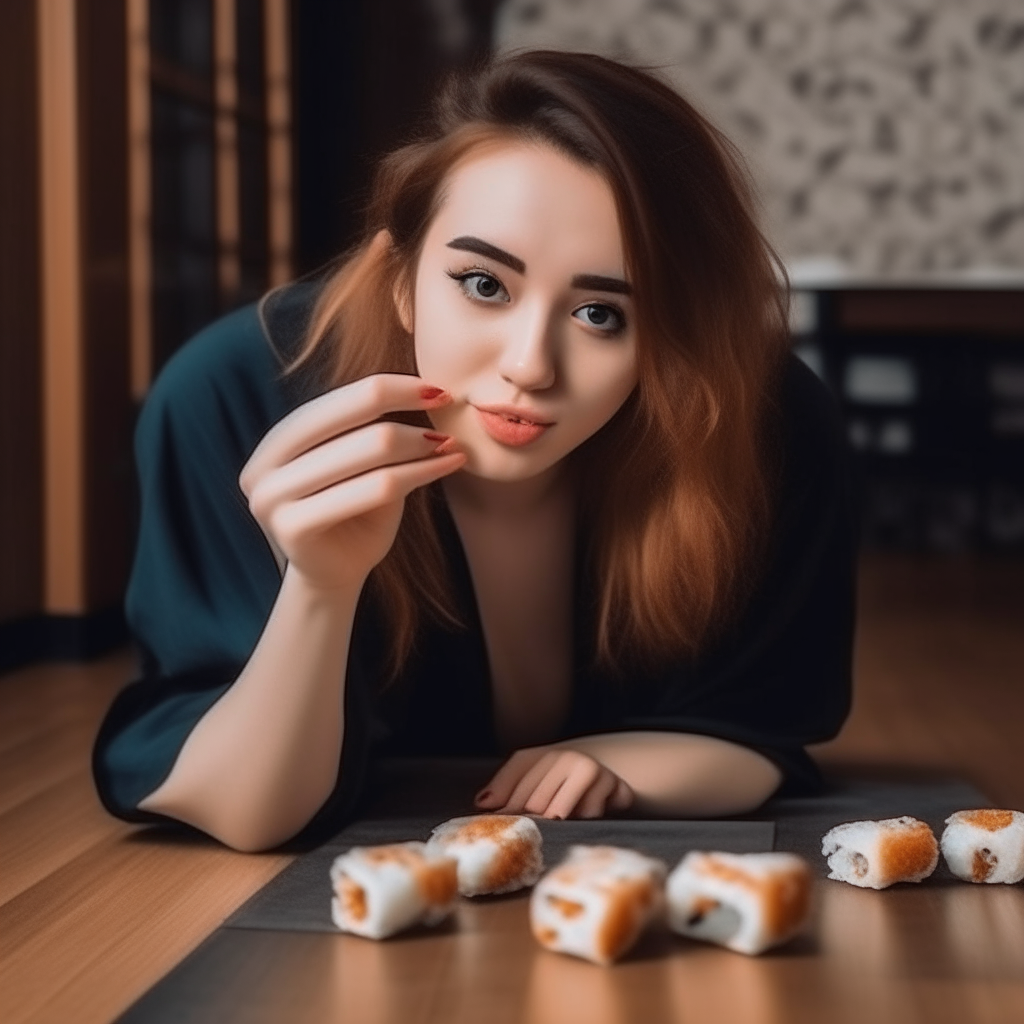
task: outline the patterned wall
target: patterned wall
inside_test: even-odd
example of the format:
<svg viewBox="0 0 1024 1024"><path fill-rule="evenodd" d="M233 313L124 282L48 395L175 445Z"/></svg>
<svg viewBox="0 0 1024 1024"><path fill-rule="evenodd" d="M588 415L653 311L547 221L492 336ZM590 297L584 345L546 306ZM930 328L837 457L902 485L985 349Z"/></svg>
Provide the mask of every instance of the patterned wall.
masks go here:
<svg viewBox="0 0 1024 1024"><path fill-rule="evenodd" d="M747 155L761 187L770 234L788 261L833 256L859 275L911 276L970 268L1024 269L1024 0L506 0L498 16L495 41L499 47L546 46L590 51L661 66L670 79L719 123Z"/></svg>

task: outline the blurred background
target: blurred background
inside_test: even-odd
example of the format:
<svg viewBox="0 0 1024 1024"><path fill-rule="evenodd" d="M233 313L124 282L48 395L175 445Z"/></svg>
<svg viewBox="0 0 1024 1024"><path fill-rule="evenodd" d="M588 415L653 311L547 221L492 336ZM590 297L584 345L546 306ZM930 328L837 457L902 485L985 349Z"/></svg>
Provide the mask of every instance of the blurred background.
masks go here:
<svg viewBox="0 0 1024 1024"><path fill-rule="evenodd" d="M1024 532L1024 10L1018 0L312 0L2 0L0 21L0 671L41 659L90 657L125 643L121 603L133 546L135 497L130 441L134 418L154 376L184 340L212 319L331 259L354 238L374 158L405 137L440 75L504 48L543 46L589 50L656 68L721 125L746 157L762 198L766 229L791 271L793 346L840 400L857 466L866 551L942 563L1020 566Z"/></svg>

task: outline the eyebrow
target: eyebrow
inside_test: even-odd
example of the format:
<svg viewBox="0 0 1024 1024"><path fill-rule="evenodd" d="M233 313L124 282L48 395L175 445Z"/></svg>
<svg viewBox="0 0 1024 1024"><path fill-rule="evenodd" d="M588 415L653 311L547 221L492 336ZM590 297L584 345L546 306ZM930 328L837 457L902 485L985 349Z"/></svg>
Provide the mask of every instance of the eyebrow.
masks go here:
<svg viewBox="0 0 1024 1024"><path fill-rule="evenodd" d="M494 260L508 267L519 274L526 274L526 265L524 261L503 249L475 236L460 236L447 243L447 248L474 253ZM581 289L602 291L627 295L632 294L632 286L624 280L617 278L591 274L577 274L571 280L572 287Z"/></svg>
<svg viewBox="0 0 1024 1024"><path fill-rule="evenodd" d="M460 236L447 243L447 247L454 249L473 253L490 258L508 267L519 274L524 274L526 270L526 265L524 261L502 249L488 242L473 236Z"/></svg>
<svg viewBox="0 0 1024 1024"><path fill-rule="evenodd" d="M624 280L617 278L588 274L580 274L573 277L571 283L574 288L602 291L628 295L632 295L632 286Z"/></svg>

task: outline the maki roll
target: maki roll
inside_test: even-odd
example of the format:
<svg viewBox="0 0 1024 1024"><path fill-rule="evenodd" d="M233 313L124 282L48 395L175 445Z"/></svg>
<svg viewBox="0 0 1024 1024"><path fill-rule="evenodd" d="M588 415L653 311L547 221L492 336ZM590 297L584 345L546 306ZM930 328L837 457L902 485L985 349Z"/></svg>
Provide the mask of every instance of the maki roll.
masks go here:
<svg viewBox="0 0 1024 1024"><path fill-rule="evenodd" d="M542 836L535 822L527 816L507 815L477 815L452 819L435 828L428 843L429 848L456 859L458 863L458 888L463 896L473 896L508 893L534 884L543 872Z"/></svg>
<svg viewBox="0 0 1024 1024"><path fill-rule="evenodd" d="M938 861L938 845L931 829L925 822L908 816L898 818L852 822L841 824L827 832L822 840L822 853L827 859L831 871L828 877L862 887L882 889L898 882L919 882L933 873Z"/></svg>
<svg viewBox="0 0 1024 1024"><path fill-rule="evenodd" d="M941 839L941 850L950 871L960 879L977 883L999 883L1012 884L1024 880L1024 813L1009 810L977 809L956 812L946 819L946 826Z"/></svg>
<svg viewBox="0 0 1024 1024"><path fill-rule="evenodd" d="M787 941L804 930L810 918L812 885L811 872L806 862L798 856L786 853L737 854L693 852L685 856L669 877L667 885L669 924L673 930L689 938L715 943L744 954L755 955Z"/></svg>
<svg viewBox="0 0 1024 1024"><path fill-rule="evenodd" d="M373 939L382 939L418 924L435 925L449 915L457 896L457 862L418 841L391 845L354 848L334 860L330 872L334 895L332 902L332 919L339 929Z"/></svg>
<svg viewBox="0 0 1024 1024"><path fill-rule="evenodd" d="M531 929L538 942L547 949L570 954L604 965L610 964L628 952L647 925L663 909L663 887L666 870L663 862L626 849L598 846L573 846L563 862L541 879L533 891L530 906Z"/></svg>

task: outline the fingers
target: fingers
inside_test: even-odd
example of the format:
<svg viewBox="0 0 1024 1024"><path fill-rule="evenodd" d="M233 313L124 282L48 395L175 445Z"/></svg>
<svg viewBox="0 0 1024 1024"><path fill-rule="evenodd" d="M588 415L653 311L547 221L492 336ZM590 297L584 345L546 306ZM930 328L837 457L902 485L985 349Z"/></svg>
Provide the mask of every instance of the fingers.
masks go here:
<svg viewBox="0 0 1024 1024"><path fill-rule="evenodd" d="M511 814L528 813L550 818L598 818L611 811L624 811L633 804L634 794L627 783L592 757L577 751L540 747L518 751L506 762L476 799L477 807Z"/></svg>
<svg viewBox="0 0 1024 1024"><path fill-rule="evenodd" d="M561 751L549 751L526 772L514 789L503 810L508 813L530 813L543 814L550 797L539 805L539 809L528 809L527 804L544 779L554 775L554 770L565 754ZM537 807L539 802L535 802L534 806ZM560 778L556 784L560 783Z"/></svg>
<svg viewBox="0 0 1024 1024"><path fill-rule="evenodd" d="M578 795L570 791L568 785L564 786L552 802L550 811L563 817L590 819L602 817L608 808L610 798L617 788L620 781L611 771L604 769L590 786ZM573 804L565 809L571 799Z"/></svg>
<svg viewBox="0 0 1024 1024"><path fill-rule="evenodd" d="M452 400L449 393L431 386L420 377L406 374L375 374L331 391L302 405L276 424L262 440L242 472L239 482L243 492L249 495L253 483L272 469L282 466L326 441L378 419L385 414L401 410L427 410L448 404Z"/></svg>
<svg viewBox="0 0 1024 1024"><path fill-rule="evenodd" d="M402 500L411 491L457 470L465 464L467 457L462 451L451 454L377 469L345 481L298 501L287 502L274 510L270 527L275 537L285 547L310 533L329 528L344 520L352 519L385 505Z"/></svg>
<svg viewBox="0 0 1024 1024"><path fill-rule="evenodd" d="M508 802L514 790L524 776L548 751L546 747L524 748L516 752L506 761L483 790L476 797L476 805L482 809L494 809L504 807Z"/></svg>
<svg viewBox="0 0 1024 1024"><path fill-rule="evenodd" d="M568 817L583 794L599 780L603 768L595 761L588 757L566 753L561 756L544 778L540 780L525 802L525 808L528 813L542 814L548 817Z"/></svg>
<svg viewBox="0 0 1024 1024"><path fill-rule="evenodd" d="M379 422L348 433L319 445L282 466L267 472L253 486L249 495L250 508L257 519L263 521L277 505L304 498L333 485L383 466L427 458L433 454L442 436L400 423Z"/></svg>

